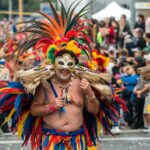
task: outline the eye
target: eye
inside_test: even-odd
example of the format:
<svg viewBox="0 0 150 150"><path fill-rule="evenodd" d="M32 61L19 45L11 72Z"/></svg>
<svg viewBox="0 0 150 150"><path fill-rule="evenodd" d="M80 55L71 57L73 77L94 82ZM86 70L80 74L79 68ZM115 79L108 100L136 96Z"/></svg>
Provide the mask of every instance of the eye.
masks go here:
<svg viewBox="0 0 150 150"><path fill-rule="evenodd" d="M73 62L70 62L66 65L71 66L75 65L74 64Z"/></svg>
<svg viewBox="0 0 150 150"><path fill-rule="evenodd" d="M64 65L64 62L63 61L59 61L58 64L60 65Z"/></svg>

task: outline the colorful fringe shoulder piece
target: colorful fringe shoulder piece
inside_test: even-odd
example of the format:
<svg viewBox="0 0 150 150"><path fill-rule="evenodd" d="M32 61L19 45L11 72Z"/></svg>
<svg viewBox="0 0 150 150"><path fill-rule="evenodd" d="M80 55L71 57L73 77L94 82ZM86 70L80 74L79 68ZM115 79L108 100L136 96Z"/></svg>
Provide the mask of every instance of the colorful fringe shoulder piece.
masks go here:
<svg viewBox="0 0 150 150"><path fill-rule="evenodd" d="M40 143L42 135L42 119L37 117L33 117L30 112L30 108L33 97L31 94L26 94L26 93L23 86L20 82L11 82L7 83L7 82L0 81L0 85L2 85L0 89L0 112L5 114L6 117L4 123L2 124L4 124L10 120L11 118L12 122L11 130L13 133L17 132L19 136L20 137L21 137L23 141L23 145L27 145L27 144L30 138L32 148L35 148L40 147Z"/></svg>

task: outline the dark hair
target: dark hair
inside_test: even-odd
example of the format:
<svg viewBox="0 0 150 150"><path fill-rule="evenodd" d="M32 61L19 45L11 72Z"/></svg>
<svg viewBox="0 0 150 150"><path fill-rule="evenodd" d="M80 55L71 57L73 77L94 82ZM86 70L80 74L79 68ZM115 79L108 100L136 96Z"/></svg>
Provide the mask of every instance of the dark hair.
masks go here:
<svg viewBox="0 0 150 150"><path fill-rule="evenodd" d="M101 20L98 25L98 27L103 28L107 25L106 24L103 20Z"/></svg>
<svg viewBox="0 0 150 150"><path fill-rule="evenodd" d="M127 52L124 50L123 50L120 52L122 56L127 56Z"/></svg>
<svg viewBox="0 0 150 150"><path fill-rule="evenodd" d="M137 66L133 64L130 64L130 68L131 66L137 74Z"/></svg>
<svg viewBox="0 0 150 150"><path fill-rule="evenodd" d="M95 19L91 19L92 24L98 24L98 21Z"/></svg>
<svg viewBox="0 0 150 150"><path fill-rule="evenodd" d="M122 14L121 17L122 18L126 20L126 18L127 18L125 14Z"/></svg>
<svg viewBox="0 0 150 150"><path fill-rule="evenodd" d="M138 14L138 17L142 19L143 23L145 20L145 18L143 14Z"/></svg>
<svg viewBox="0 0 150 150"><path fill-rule="evenodd" d="M78 58L77 57L72 51L68 50L64 50L66 49L60 51L54 56L56 57L64 55L66 53L70 55L71 57L75 59L75 63L78 64L79 62Z"/></svg>

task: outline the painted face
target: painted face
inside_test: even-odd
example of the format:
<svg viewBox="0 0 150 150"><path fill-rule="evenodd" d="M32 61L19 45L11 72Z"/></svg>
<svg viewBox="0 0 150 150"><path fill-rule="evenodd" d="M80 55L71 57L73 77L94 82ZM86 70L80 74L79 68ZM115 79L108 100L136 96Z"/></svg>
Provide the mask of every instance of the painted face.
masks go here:
<svg viewBox="0 0 150 150"><path fill-rule="evenodd" d="M57 77L61 80L66 81L71 78L73 70L74 70L75 64L75 59L74 59L68 54L64 54L64 55L56 57L55 62L55 72Z"/></svg>

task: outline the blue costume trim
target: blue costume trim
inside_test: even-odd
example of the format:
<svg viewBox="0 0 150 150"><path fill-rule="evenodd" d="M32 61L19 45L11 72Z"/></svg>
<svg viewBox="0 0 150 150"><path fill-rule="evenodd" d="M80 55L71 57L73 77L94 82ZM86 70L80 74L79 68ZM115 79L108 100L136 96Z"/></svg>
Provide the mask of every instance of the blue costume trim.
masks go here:
<svg viewBox="0 0 150 150"><path fill-rule="evenodd" d="M42 128L42 132L45 134L48 133L49 134L63 136L74 136L79 134L83 134L84 132L84 128L82 127L80 127L77 131L69 132L58 131L57 129L48 129L43 126Z"/></svg>
<svg viewBox="0 0 150 150"><path fill-rule="evenodd" d="M56 129L49 129L45 128L44 124L43 123L42 130L43 136L42 140L43 139L42 143L43 147L43 150L48 149L59 150L57 149L62 150L84 150L88 149L88 147L85 141L84 130L84 129L85 128L81 127L77 130L76 131L68 132L60 131Z"/></svg>
<svg viewBox="0 0 150 150"><path fill-rule="evenodd" d="M50 79L49 82L51 88L53 92L55 97L56 97L57 99L58 95ZM66 111L64 107L61 107L60 112L66 112Z"/></svg>

